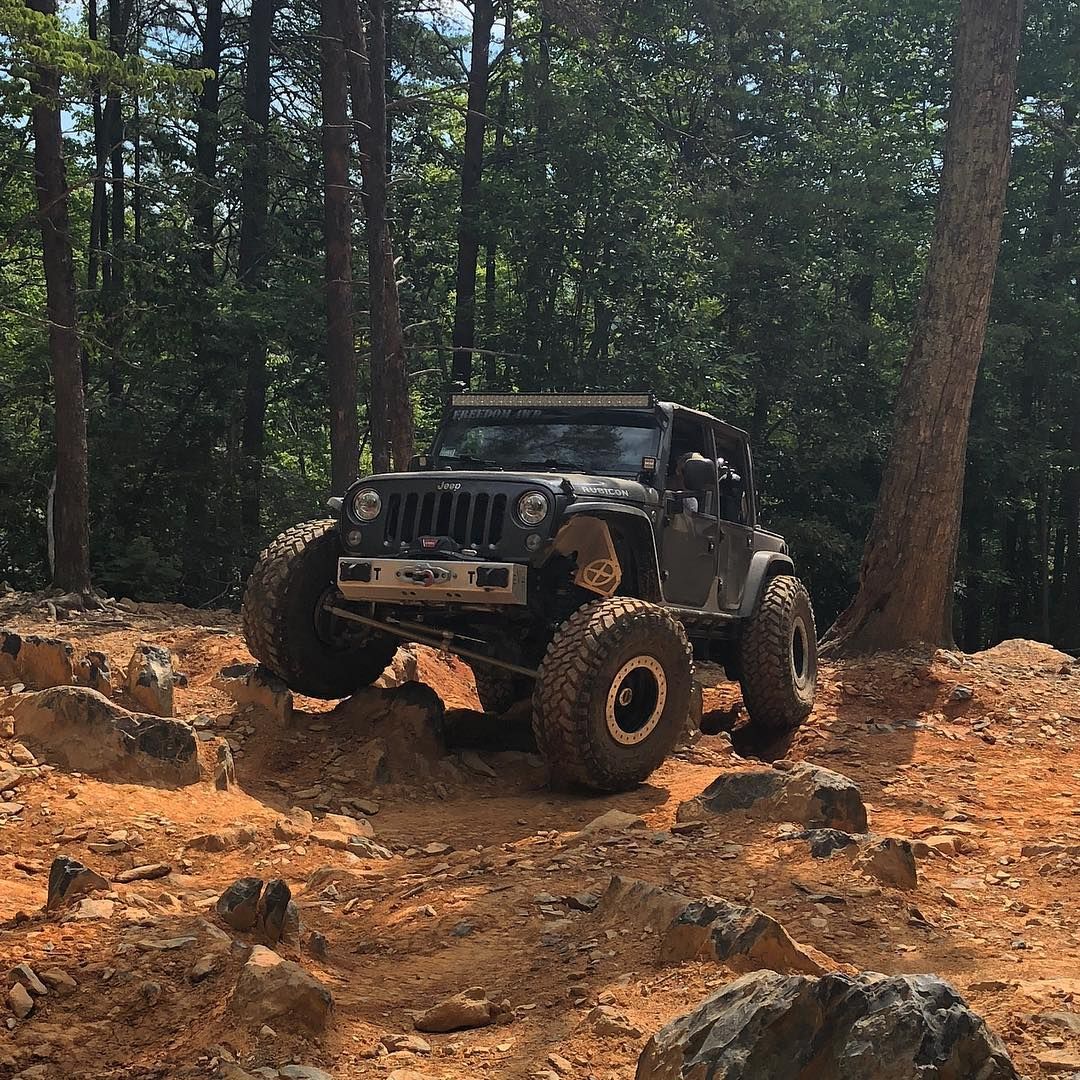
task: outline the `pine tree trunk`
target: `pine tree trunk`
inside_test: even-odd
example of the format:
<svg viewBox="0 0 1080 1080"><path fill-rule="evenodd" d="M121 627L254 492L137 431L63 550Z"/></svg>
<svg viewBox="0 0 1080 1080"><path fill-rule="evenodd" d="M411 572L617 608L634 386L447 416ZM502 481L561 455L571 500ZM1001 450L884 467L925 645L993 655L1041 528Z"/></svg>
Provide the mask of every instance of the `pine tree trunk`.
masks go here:
<svg viewBox="0 0 1080 1080"><path fill-rule="evenodd" d="M352 235L349 176L349 124L348 120L346 62L339 3L335 0L322 0L320 11L320 80L322 100L322 145L324 169L325 292L327 324L326 349L330 407L331 491L341 496L358 475L359 431L357 416L357 382L353 314L351 251Z"/></svg>
<svg viewBox="0 0 1080 1080"><path fill-rule="evenodd" d="M269 202L268 177L270 86L270 51L274 12L273 0L253 0L250 12L244 105L247 144L241 178L241 222L238 262L239 283L252 294L262 290L266 274L266 230ZM245 552L252 555L258 548L260 526L268 345L264 334L254 332L245 359L244 406L241 439L241 527Z"/></svg>
<svg viewBox="0 0 1080 1080"><path fill-rule="evenodd" d="M371 335L371 388L369 418L373 465L376 472L390 470L392 460L397 469L405 468L412 453L414 435L401 322L397 300L396 277L388 219L387 130L386 95L386 12L383 0L368 0L369 26L367 55L369 60L367 166L365 177L367 218L366 227Z"/></svg>
<svg viewBox="0 0 1080 1080"><path fill-rule="evenodd" d="M108 358L107 380L109 400L115 405L122 402L124 394L123 363L122 355L125 319L123 298L126 255L124 248L126 233L126 184L124 154L125 130L122 102L119 88L114 86L108 90L104 112L104 127L110 167L110 222L111 244L110 267L105 305L105 339ZM119 57L125 57L131 9L126 0L109 0L108 11L109 49Z"/></svg>
<svg viewBox="0 0 1080 1080"><path fill-rule="evenodd" d="M954 76L934 237L910 350L898 396L893 440L881 487L878 506L865 549L856 596L825 637L832 654L851 655L921 643L952 643L952 601L970 407L983 345L1001 226L1008 169L1022 0L961 0L954 52Z"/></svg>
<svg viewBox="0 0 1080 1080"><path fill-rule="evenodd" d="M46 285L50 359L55 390L56 473L53 518L55 553L52 583L68 592L88 593L90 587L88 505L88 478L86 420L78 328L66 175L62 141L58 73L37 67L31 79L31 91L35 98L31 120L34 139L34 166ZM46 15L56 15L56 0L27 0L30 9Z"/></svg>
<svg viewBox="0 0 1080 1080"><path fill-rule="evenodd" d="M468 386L471 380L476 316L476 278L481 234L479 216L484 144L487 121L486 113L489 89L489 56L491 35L494 19L494 0L474 0L469 79L461 184L461 201L457 237L458 241L455 310L452 338L453 354L452 373L454 381Z"/></svg>
<svg viewBox="0 0 1080 1080"><path fill-rule="evenodd" d="M109 275L107 258L108 244L108 223L109 217L106 175L108 156L100 78L95 75L92 79L92 111L95 164L88 262L88 288L94 291L98 286L100 272L107 282ZM94 41L99 41L97 0L88 0L88 37Z"/></svg>
<svg viewBox="0 0 1080 1080"><path fill-rule="evenodd" d="M216 184L219 131L219 79L222 42L222 0L207 0L200 68L214 72L214 77L205 79L198 102L195 153L197 179L193 215L196 239L199 246L198 259L205 284L211 282L214 276L214 251L215 245L214 210L217 199Z"/></svg>

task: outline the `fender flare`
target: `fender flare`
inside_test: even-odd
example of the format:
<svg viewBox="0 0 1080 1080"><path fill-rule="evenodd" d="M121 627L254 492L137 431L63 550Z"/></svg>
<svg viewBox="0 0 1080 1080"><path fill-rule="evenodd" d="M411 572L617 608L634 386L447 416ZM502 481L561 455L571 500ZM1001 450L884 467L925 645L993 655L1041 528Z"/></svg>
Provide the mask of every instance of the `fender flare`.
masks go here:
<svg viewBox="0 0 1080 1080"><path fill-rule="evenodd" d="M758 551L753 554L747 576L742 599L737 614L739 618L747 619L753 616L757 608L768 581L779 575L794 575L794 563L788 555L775 551Z"/></svg>
<svg viewBox="0 0 1080 1080"><path fill-rule="evenodd" d="M585 514L607 519L615 519L615 524L620 519L631 521L637 530L648 536L646 549L640 553L646 560L645 570L654 579L656 597L642 597L642 599L652 599L656 602L663 602L660 590L661 572L653 521L647 512L641 508L633 505L625 506L606 501L575 501L566 508L562 518L563 523L572 516Z"/></svg>

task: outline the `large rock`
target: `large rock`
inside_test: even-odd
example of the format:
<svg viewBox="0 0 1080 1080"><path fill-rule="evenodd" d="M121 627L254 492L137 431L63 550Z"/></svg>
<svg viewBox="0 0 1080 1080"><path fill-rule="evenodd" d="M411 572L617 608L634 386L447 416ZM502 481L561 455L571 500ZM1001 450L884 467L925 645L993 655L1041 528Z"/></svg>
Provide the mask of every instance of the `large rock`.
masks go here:
<svg viewBox="0 0 1080 1080"><path fill-rule="evenodd" d="M881 839L874 839L861 850L854 863L858 869L884 883L901 889L912 890L916 888L918 883L916 861L911 843L906 840L888 837Z"/></svg>
<svg viewBox="0 0 1080 1080"><path fill-rule="evenodd" d="M230 1008L242 1022L254 1027L274 1021L293 1022L313 1031L322 1030L329 1021L334 999L329 989L297 964L284 960L269 948L256 945L240 973L230 1001Z"/></svg>
<svg viewBox="0 0 1080 1080"><path fill-rule="evenodd" d="M601 922L655 932L659 938L659 960L666 963L708 958L721 962L737 972L764 968L820 975L836 966L828 957L813 948L794 941L779 922L758 909L741 905L716 897L693 900L683 895L648 883L615 876L596 907Z"/></svg>
<svg viewBox="0 0 1080 1080"><path fill-rule="evenodd" d="M244 877L236 881L227 888L218 899L215 909L219 917L234 930L249 931L255 926L259 912L260 896L263 886L263 880L257 877Z"/></svg>
<svg viewBox="0 0 1080 1080"><path fill-rule="evenodd" d="M74 681L73 646L67 641L34 635L24 637L14 631L0 630L0 683L9 684L20 682L29 689L38 690L58 686L69 685Z"/></svg>
<svg viewBox="0 0 1080 1080"><path fill-rule="evenodd" d="M482 987L473 987L442 1001L415 1017L415 1026L417 1030L429 1033L443 1033L486 1026L497 1022L509 1013L508 1002L499 1003L490 998Z"/></svg>
<svg viewBox="0 0 1080 1080"><path fill-rule="evenodd" d="M200 777L196 736L192 727L180 720L131 712L113 703L93 689L71 686L50 688L21 700L12 711L16 736L33 741L48 749L48 759L63 767L95 775L174 786L195 783Z"/></svg>
<svg viewBox="0 0 1080 1080"><path fill-rule="evenodd" d="M89 651L74 671L74 680L77 684L87 686L109 698L113 697L113 677L107 656L101 651Z"/></svg>
<svg viewBox="0 0 1080 1080"><path fill-rule="evenodd" d="M254 706L264 711L280 724L285 725L291 723L293 711L293 696L285 683L279 678L260 666L252 664L236 664L224 668L213 678L211 685L223 691L239 706Z"/></svg>
<svg viewBox="0 0 1080 1080"><path fill-rule="evenodd" d="M415 647L409 644L405 644L400 647L389 665L383 673L372 685L378 688L390 689L419 679L419 670L418 657L414 651Z"/></svg>
<svg viewBox="0 0 1080 1080"><path fill-rule="evenodd" d="M700 820L710 815L747 810L751 815L765 820L799 822L809 829L836 829L851 833L867 832L867 814L858 788L850 779L836 772L806 763L799 763L789 768L775 768L723 773L698 796L681 804L677 812L678 821Z"/></svg>
<svg viewBox="0 0 1080 1080"><path fill-rule="evenodd" d="M387 783L415 784L461 775L448 765L443 734L444 706L437 693L424 683L410 681L392 689L364 688L341 703L327 718L349 732L350 747L336 763L339 768L355 775L355 794L362 794Z"/></svg>
<svg viewBox="0 0 1080 1080"><path fill-rule="evenodd" d="M60 855L55 858L50 868L46 908L53 911L95 891L109 891L111 887L106 879L77 860L67 856Z"/></svg>
<svg viewBox="0 0 1080 1080"><path fill-rule="evenodd" d="M1018 1075L1001 1043L949 984L932 975L885 976L877 974L807 976L757 972L739 978L705 1000L696 1010L669 1023L648 1041L637 1065L636 1080L894 1080L1018 1080Z"/></svg>
<svg viewBox="0 0 1080 1080"><path fill-rule="evenodd" d="M174 715L173 691L174 678L170 655L167 649L149 644L141 644L136 649L128 665L126 690L142 712L170 718Z"/></svg>

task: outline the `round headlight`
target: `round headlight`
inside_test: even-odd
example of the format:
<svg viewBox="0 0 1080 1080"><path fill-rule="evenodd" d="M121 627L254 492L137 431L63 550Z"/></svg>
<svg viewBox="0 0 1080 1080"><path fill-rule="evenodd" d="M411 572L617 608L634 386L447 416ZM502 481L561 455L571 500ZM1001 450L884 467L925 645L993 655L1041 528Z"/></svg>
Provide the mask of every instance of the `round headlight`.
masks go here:
<svg viewBox="0 0 1080 1080"><path fill-rule="evenodd" d="M521 496L516 505L516 512L520 521L527 526L535 526L541 523L547 515L549 506L548 498L541 492L537 491L531 491Z"/></svg>
<svg viewBox="0 0 1080 1080"><path fill-rule="evenodd" d="M352 509L354 517L361 521L371 521L378 517L381 510L381 498L376 490L370 488L366 488L358 491L352 499Z"/></svg>

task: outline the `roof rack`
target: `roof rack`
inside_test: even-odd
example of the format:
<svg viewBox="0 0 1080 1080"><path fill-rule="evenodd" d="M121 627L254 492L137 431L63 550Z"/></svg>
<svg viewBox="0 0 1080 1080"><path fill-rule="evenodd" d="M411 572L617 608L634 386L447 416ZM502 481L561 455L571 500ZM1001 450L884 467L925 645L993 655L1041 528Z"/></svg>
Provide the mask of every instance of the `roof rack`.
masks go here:
<svg viewBox="0 0 1080 1080"><path fill-rule="evenodd" d="M564 394L554 393L538 393L534 394L464 392L451 394L450 406L497 407L545 407L648 408L655 406L657 402L656 395L650 392L611 394L577 393Z"/></svg>

